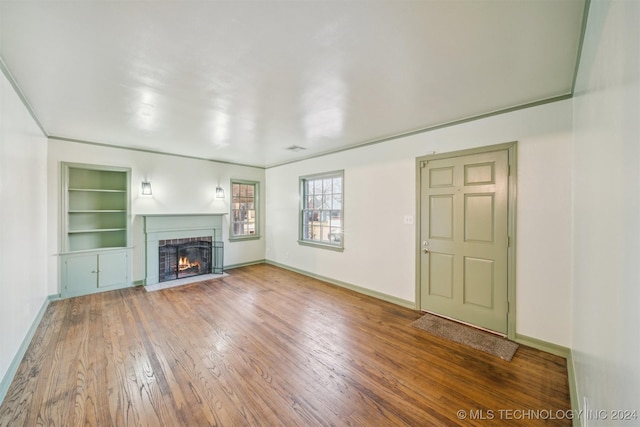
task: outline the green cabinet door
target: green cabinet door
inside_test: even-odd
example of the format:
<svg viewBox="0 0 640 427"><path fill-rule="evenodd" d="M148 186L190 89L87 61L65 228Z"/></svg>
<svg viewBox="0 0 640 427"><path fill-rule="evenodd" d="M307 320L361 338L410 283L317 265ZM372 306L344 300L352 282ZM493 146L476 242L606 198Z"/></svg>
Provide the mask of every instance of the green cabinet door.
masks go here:
<svg viewBox="0 0 640 427"><path fill-rule="evenodd" d="M127 252L114 252L112 253L104 253L98 255L99 274L98 275L98 286L99 288L128 284L128 269L126 268L128 261L128 256Z"/></svg>
<svg viewBox="0 0 640 427"><path fill-rule="evenodd" d="M78 254L67 254L62 256L61 263L61 279L62 287L61 292L63 297L72 297L131 286L130 280L129 249L114 251L89 252Z"/></svg>
<svg viewBox="0 0 640 427"><path fill-rule="evenodd" d="M65 257L63 263L63 269L62 273L63 279L63 294L70 297L90 293L96 288L98 269L98 259L96 254L87 254L85 255L76 255L69 257Z"/></svg>

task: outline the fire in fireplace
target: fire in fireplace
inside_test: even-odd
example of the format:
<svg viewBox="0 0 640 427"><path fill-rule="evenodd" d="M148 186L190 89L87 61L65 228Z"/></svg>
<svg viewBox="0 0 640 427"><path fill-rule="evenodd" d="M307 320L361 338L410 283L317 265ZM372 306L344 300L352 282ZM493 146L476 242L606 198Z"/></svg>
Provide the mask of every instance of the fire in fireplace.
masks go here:
<svg viewBox="0 0 640 427"><path fill-rule="evenodd" d="M213 242L210 236L180 239L162 240L159 241L159 281L161 282L198 275L222 272L222 242Z"/></svg>
<svg viewBox="0 0 640 427"><path fill-rule="evenodd" d="M191 262L188 257L180 257L178 264L178 270L179 272L186 271L195 271L200 272L201 268L201 263L197 260Z"/></svg>

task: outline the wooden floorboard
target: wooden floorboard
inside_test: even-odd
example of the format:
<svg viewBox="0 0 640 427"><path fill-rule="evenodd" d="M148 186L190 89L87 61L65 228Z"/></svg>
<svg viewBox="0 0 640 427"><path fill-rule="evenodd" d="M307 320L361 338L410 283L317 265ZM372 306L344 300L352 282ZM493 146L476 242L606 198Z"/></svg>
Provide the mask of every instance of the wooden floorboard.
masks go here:
<svg viewBox="0 0 640 427"><path fill-rule="evenodd" d="M231 270L228 277L148 293L141 287L133 288L51 302L0 408L0 426L327 426L572 425L565 415L570 409L566 360L522 345L511 362L432 335L410 325L421 313L265 264Z"/></svg>

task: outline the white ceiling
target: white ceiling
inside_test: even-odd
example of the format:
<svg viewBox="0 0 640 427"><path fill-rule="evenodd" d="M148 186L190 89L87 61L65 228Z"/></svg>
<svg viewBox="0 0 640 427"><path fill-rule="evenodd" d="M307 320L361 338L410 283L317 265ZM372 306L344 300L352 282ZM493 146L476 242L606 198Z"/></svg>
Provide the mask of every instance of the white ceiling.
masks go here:
<svg viewBox="0 0 640 427"><path fill-rule="evenodd" d="M584 0L425 0L153 1L12 1L0 0L0 56L46 132L52 136L260 166L269 166L421 129L571 94L582 28ZM284 149L295 144L307 149L294 153Z"/></svg>

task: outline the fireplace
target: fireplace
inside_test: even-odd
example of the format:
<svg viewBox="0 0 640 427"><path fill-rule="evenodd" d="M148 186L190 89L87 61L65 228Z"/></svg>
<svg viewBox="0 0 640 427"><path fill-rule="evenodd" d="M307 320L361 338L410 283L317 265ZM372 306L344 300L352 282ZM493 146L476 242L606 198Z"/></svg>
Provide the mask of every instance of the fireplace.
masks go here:
<svg viewBox="0 0 640 427"><path fill-rule="evenodd" d="M199 275L223 273L223 263L222 220L223 214L143 214L144 219L145 253L146 263L144 284L147 285Z"/></svg>
<svg viewBox="0 0 640 427"><path fill-rule="evenodd" d="M219 271L217 270L215 260L220 257L214 257L215 251L220 248L215 243L223 243L221 242L212 242L211 236L201 236L201 237L178 239L160 240L158 248L159 252L159 282L161 282L210 273Z"/></svg>

